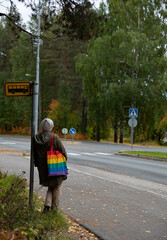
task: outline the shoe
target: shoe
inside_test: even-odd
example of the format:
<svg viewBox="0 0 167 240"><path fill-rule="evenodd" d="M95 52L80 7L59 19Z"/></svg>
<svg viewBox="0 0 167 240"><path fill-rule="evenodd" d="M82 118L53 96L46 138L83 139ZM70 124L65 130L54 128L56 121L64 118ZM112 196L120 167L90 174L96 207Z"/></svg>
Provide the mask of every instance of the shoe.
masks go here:
<svg viewBox="0 0 167 240"><path fill-rule="evenodd" d="M50 208L49 206L44 206L43 214L44 213L49 212Z"/></svg>

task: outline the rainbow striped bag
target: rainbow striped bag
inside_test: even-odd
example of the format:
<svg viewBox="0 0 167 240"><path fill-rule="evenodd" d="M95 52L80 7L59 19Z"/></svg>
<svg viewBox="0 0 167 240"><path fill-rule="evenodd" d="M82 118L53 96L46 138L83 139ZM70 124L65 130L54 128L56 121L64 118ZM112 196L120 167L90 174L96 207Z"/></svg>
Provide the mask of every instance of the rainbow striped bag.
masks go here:
<svg viewBox="0 0 167 240"><path fill-rule="evenodd" d="M67 165L66 160L66 159L61 152L57 151L53 151L53 134L50 141L50 151L47 152L47 160L48 172L48 176L54 176L67 175L68 173Z"/></svg>

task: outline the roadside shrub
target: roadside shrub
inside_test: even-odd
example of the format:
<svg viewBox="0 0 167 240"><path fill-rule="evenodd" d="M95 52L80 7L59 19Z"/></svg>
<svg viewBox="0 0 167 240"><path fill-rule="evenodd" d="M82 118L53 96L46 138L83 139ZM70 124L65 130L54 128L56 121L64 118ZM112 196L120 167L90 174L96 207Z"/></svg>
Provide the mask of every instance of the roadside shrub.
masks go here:
<svg viewBox="0 0 167 240"><path fill-rule="evenodd" d="M24 220L24 216L26 216L28 209L28 196L27 191L25 191L26 187L26 183L25 179L18 177L20 176L12 175L8 176L8 175L4 173L0 173L0 187L1 185L0 192L0 228L6 227L7 228L13 228L15 225L22 224L22 220Z"/></svg>
<svg viewBox="0 0 167 240"><path fill-rule="evenodd" d="M62 240L69 239L67 234L62 231L68 228L68 221L61 212L57 211L50 211L49 213L45 214L41 211L43 206L43 200L34 193L33 203L34 203L33 207L29 207L29 201L27 183L24 178L14 175L9 175L0 172L0 240L16 239L43 240L48 240L55 239Z"/></svg>

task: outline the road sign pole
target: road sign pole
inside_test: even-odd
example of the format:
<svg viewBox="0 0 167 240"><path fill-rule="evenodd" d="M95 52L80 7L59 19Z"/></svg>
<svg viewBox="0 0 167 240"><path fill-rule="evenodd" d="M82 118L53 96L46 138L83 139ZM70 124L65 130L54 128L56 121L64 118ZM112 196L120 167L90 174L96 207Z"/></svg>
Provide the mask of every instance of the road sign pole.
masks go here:
<svg viewBox="0 0 167 240"><path fill-rule="evenodd" d="M71 128L69 131L72 136L72 141L74 141L73 135L77 132L76 131L74 128Z"/></svg>
<svg viewBox="0 0 167 240"><path fill-rule="evenodd" d="M133 108L133 104L132 103L132 108L129 109L129 113L130 121L129 119L128 123L131 128L131 149L133 149L134 137L134 127L138 126L137 125L137 121L136 119L138 116L138 110L137 108Z"/></svg>
<svg viewBox="0 0 167 240"><path fill-rule="evenodd" d="M37 118L36 101L36 96L38 96L38 90L37 85L39 85L35 82L33 82L32 85L32 112L31 129L31 150L30 167L30 175L29 192L29 205L32 206L33 202L33 194L34 176L34 147L33 140L37 131Z"/></svg>
<svg viewBox="0 0 167 240"><path fill-rule="evenodd" d="M64 128L63 127L62 132L64 135L65 141L66 139L66 134L68 133L68 129L66 128Z"/></svg>
<svg viewBox="0 0 167 240"><path fill-rule="evenodd" d="M40 56L40 0L39 0L38 9L38 16L37 14L38 22L38 29L37 44L37 52L36 67L36 84L37 82L36 88L37 94L35 96L35 123L35 125L36 123L35 128L37 132L38 124L38 110L39 94L39 72Z"/></svg>
<svg viewBox="0 0 167 240"><path fill-rule="evenodd" d="M133 149L134 133L134 118L132 118L131 132L131 149Z"/></svg>
<svg viewBox="0 0 167 240"><path fill-rule="evenodd" d="M39 54L40 50L40 0L39 0L38 13L38 34L37 51L36 70L36 82L33 83L32 103L32 114L31 133L31 150L30 169L30 177L29 196L29 205L32 206L33 202L33 194L34 176L34 147L33 140L37 132L38 126L38 107L39 89L39 66L40 58Z"/></svg>

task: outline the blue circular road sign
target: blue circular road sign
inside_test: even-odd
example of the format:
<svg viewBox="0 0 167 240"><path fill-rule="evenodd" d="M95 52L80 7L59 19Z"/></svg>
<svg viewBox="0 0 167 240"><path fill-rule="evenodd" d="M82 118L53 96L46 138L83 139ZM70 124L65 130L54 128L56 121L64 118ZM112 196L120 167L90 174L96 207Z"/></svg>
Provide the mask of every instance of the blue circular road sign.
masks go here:
<svg viewBox="0 0 167 240"><path fill-rule="evenodd" d="M74 135L76 132L77 131L73 128L71 128L69 132L70 132L71 135Z"/></svg>

